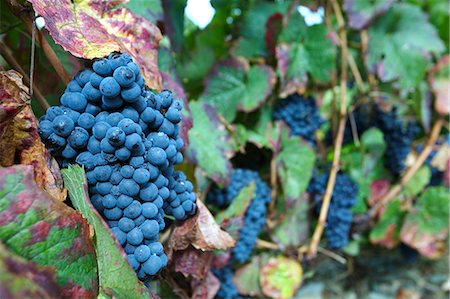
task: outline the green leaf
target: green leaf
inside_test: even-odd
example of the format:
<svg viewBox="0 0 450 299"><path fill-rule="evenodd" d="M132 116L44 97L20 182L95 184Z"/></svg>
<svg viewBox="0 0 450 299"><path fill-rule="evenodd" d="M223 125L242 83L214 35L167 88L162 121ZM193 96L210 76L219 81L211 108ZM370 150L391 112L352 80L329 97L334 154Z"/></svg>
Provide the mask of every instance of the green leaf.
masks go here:
<svg viewBox="0 0 450 299"><path fill-rule="evenodd" d="M414 87L423 79L430 60L426 58L426 53L441 53L445 48L434 27L428 23L426 16L419 8L413 5L405 4L397 4L383 16L377 19L373 25L369 30L369 38L368 67L377 73L381 80L385 82L399 79L400 89L406 89Z"/></svg>
<svg viewBox="0 0 450 299"><path fill-rule="evenodd" d="M384 13L391 7L395 0L374 0L368 1L348 0L344 0L344 9L346 12L349 20L348 23L351 28L360 30L368 27L375 18Z"/></svg>
<svg viewBox="0 0 450 299"><path fill-rule="evenodd" d="M428 166L422 166L414 175L411 179L404 187L402 194L407 197L413 197L417 195L427 186L429 182L431 177L431 172Z"/></svg>
<svg viewBox="0 0 450 299"><path fill-rule="evenodd" d="M307 187L313 170L316 157L314 152L308 144L302 142L300 138L293 136L288 138L287 134L283 134L281 146L281 150L276 157L277 170L280 176L284 193L286 199L298 199Z"/></svg>
<svg viewBox="0 0 450 299"><path fill-rule="evenodd" d="M39 265L54 267L56 276L56 281L65 297L97 297L98 288L97 267L95 253L89 234L89 228L87 222L74 210L63 203L56 200L35 184L33 167L26 165L18 165L7 168L0 168L0 240L8 247L10 251L22 257Z"/></svg>
<svg viewBox="0 0 450 299"><path fill-rule="evenodd" d="M229 219L238 216L243 216L249 205L254 196L256 186L255 182L251 182L248 186L243 187L236 198L232 202L230 206L225 210L217 215L215 218L217 223L222 223L225 219Z"/></svg>
<svg viewBox="0 0 450 299"><path fill-rule="evenodd" d="M187 80L191 81L202 80L208 73L211 69L215 60L214 51L209 47L200 44L197 48L191 50L188 57L182 59L181 63L177 64L177 70L178 74L182 77L183 81Z"/></svg>
<svg viewBox="0 0 450 299"><path fill-rule="evenodd" d="M278 298L282 299L287 298L292 298L296 291L301 285L303 274L303 270L298 261L281 256L272 258L262 267L260 277L263 293L267 296L274 298Z"/></svg>
<svg viewBox="0 0 450 299"><path fill-rule="evenodd" d="M282 32L279 38L278 45L276 49L276 53L281 80L281 89L280 94L283 97L295 92L304 93L309 76L314 80L320 83L325 83L329 81L332 73L335 69L336 48L327 36L327 29L323 24L307 27L302 16L297 13L293 13L286 27Z"/></svg>
<svg viewBox="0 0 450 299"><path fill-rule="evenodd" d="M235 56L241 56L247 58L252 58L263 57L267 55L267 47L265 39L266 29L266 22L270 16L276 13L281 13L283 14L287 11L288 3L276 3L258 2L258 3L250 7L246 12L242 23L240 27L240 37L237 42L232 51Z"/></svg>
<svg viewBox="0 0 450 299"><path fill-rule="evenodd" d="M107 298L113 297L120 298L150 298L147 288L138 279L135 273L129 265L125 254L107 226L90 202L87 192L87 185L84 175L84 170L79 166L72 166L62 170L65 185L69 192L69 196L73 205L79 210L93 228L95 233L95 246L97 253L97 260L99 272L99 276L100 296Z"/></svg>
<svg viewBox="0 0 450 299"><path fill-rule="evenodd" d="M206 175L219 184L225 185L228 180L231 169L231 165L229 159L232 155L232 148L228 133L223 125L221 124L213 107L207 104L200 102L191 102L190 107L194 122L194 126L189 132L190 145L186 149L186 155L188 159L194 163L197 163L198 167L204 171Z"/></svg>
<svg viewBox="0 0 450 299"><path fill-rule="evenodd" d="M223 62L217 65L207 79L206 84L206 88L199 100L213 105L217 110L227 121L232 122L236 115L237 110L242 110L248 112L252 111L259 107L269 96L276 81L274 72L270 67L266 66L257 65L249 67L244 61L238 60L232 60Z"/></svg>
<svg viewBox="0 0 450 299"><path fill-rule="evenodd" d="M184 32L184 21L185 9L187 0L165 0L161 2L164 12L164 16L165 34L169 37L171 41L171 45L174 50L178 52L183 48Z"/></svg>
<svg viewBox="0 0 450 299"><path fill-rule="evenodd" d="M158 21L162 21L164 16L163 6L162 8L161 0L147 0L143 1L130 1L124 5L134 13L139 15L145 18L151 22L156 24Z"/></svg>
<svg viewBox="0 0 450 299"><path fill-rule="evenodd" d="M365 149L370 153L377 154L381 157L384 152L386 147L386 143L384 139L382 131L376 128L370 128L362 134L361 138L361 142Z"/></svg>
<svg viewBox="0 0 450 299"><path fill-rule="evenodd" d="M419 251L421 254L430 258L436 258L442 255L445 251L445 241L448 237L449 223L449 202L450 192L445 187L431 187L424 192L418 199L412 211L406 217L401 232L401 240L405 243Z"/></svg>
<svg viewBox="0 0 450 299"><path fill-rule="evenodd" d="M21 258L11 252L0 242L0 298L61 298L60 288L56 282L53 267L50 266L46 267L39 266L34 263Z"/></svg>
<svg viewBox="0 0 450 299"><path fill-rule="evenodd" d="M380 219L376 225L372 229L369 236L370 240L373 244L379 244L384 246L388 248L393 248L399 243L400 239L400 231L403 218L404 218L405 212L401 210L401 203L399 199L395 199L388 204Z"/></svg>
<svg viewBox="0 0 450 299"><path fill-rule="evenodd" d="M273 232L274 236L273 237L277 242L282 244L285 246L290 246L297 247L303 243L308 234L309 229L308 216L309 209L308 200L305 198L299 198L294 201L291 207L286 205L284 214L282 219Z"/></svg>
<svg viewBox="0 0 450 299"><path fill-rule="evenodd" d="M261 297L263 296L260 284L260 269L263 258L260 256L256 256L252 258L251 262L241 267L235 271L234 280L236 284L239 294L246 295L254 297Z"/></svg>

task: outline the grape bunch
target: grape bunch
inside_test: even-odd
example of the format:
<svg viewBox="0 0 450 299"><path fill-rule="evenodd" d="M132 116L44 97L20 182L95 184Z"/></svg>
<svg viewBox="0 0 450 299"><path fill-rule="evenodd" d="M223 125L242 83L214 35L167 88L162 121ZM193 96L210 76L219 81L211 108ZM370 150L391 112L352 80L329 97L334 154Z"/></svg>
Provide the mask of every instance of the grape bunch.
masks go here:
<svg viewBox="0 0 450 299"><path fill-rule="evenodd" d="M303 96L296 94L292 94L278 104L275 108L273 115L273 120L283 120L289 127L293 136L300 136L305 140L312 145L315 145L315 133L324 122L318 111L315 103L315 99L311 97L305 98Z"/></svg>
<svg viewBox="0 0 450 299"><path fill-rule="evenodd" d="M253 182L255 183L255 188L254 195L244 215L244 223L239 232L239 239L232 251L232 256L233 260L239 263L244 263L249 257L255 246L257 237L265 224L265 217L267 209L267 204L271 202L271 191L267 184L260 178L257 172L247 169L238 169L233 171L229 185L224 189L214 189L209 192L207 196L206 202L221 207L226 207L237 197L242 189Z"/></svg>
<svg viewBox="0 0 450 299"><path fill-rule="evenodd" d="M330 248L337 249L344 247L349 242L349 235L352 219L352 214L351 209L356 202L356 199L358 195L358 187L348 176L342 173L338 173L335 184L328 212L325 230L325 234ZM327 185L329 174L321 174L323 175L314 176L311 180L308 187L308 191L315 205L316 214L320 214L321 204Z"/></svg>
<svg viewBox="0 0 450 299"><path fill-rule="evenodd" d="M405 124L402 120L397 117L397 110L395 106L390 112L384 112L378 105L376 108L376 126L383 132L387 147L384 156L384 166L397 176L405 169L405 160L410 151L413 140L419 131L418 126L414 123Z"/></svg>
<svg viewBox="0 0 450 299"><path fill-rule="evenodd" d="M220 288L216 294L216 298L225 299L232 299L241 298L236 287L236 286L233 281L233 271L230 266L225 266L225 267L218 269L213 269L213 273L219 280L221 284L220 283Z"/></svg>
<svg viewBox="0 0 450 299"><path fill-rule="evenodd" d="M69 84L60 99L61 105L50 107L45 115L39 120L38 131L42 140L62 167L76 163L85 167L91 202L104 218L126 253L130 264L140 279L144 280L158 273L168 263L162 244L158 242L158 234L165 228L164 215L171 215L178 220L183 220L195 214L196 210L196 197L192 184L181 171L175 171L173 167L183 161L181 150L185 144L179 134L182 104L174 98L169 90L156 94L146 89L139 67L128 54L113 53L106 58L99 59L93 63L93 69L81 70Z"/></svg>

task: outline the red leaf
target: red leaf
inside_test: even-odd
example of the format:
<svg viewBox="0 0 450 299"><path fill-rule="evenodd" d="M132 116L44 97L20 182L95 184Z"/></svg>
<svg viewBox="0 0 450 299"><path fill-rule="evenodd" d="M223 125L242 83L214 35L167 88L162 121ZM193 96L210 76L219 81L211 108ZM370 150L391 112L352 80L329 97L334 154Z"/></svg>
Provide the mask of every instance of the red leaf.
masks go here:
<svg viewBox="0 0 450 299"><path fill-rule="evenodd" d="M54 40L73 55L82 58L91 59L105 56L114 51L128 52L140 66L147 85L151 88L160 90L162 85L157 62L157 50L159 42L162 37L158 27L144 18L133 13L128 9L118 5L126 1L121 0L109 1L88 0L84 1L58 0L27 0L32 3L35 11L45 19L47 28Z"/></svg>

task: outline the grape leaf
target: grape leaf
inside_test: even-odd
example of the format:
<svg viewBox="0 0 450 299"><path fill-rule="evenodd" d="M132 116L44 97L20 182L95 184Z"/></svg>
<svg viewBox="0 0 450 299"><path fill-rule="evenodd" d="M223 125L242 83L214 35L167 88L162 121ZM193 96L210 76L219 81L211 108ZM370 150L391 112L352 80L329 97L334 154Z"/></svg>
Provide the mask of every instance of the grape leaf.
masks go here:
<svg viewBox="0 0 450 299"><path fill-rule="evenodd" d="M437 112L442 115L450 115L450 109L448 91L450 88L450 73L449 69L450 63L450 55L444 55L438 62L431 70L429 79L432 90L435 96L435 103L434 107Z"/></svg>
<svg viewBox="0 0 450 299"><path fill-rule="evenodd" d="M295 92L304 94L308 80L308 76L319 83L327 83L330 79L332 74L335 70L336 49L332 42L327 36L327 29L323 24L307 27L302 16L297 13L293 13L288 21L279 38L276 50L276 54L281 81L280 96L284 97Z"/></svg>
<svg viewBox="0 0 450 299"><path fill-rule="evenodd" d="M22 84L22 76L15 71L0 72L0 148L0 165L4 167L12 166L14 164L20 164L33 165L35 180L39 187L45 190L57 200L64 201L66 197L66 193L62 185L62 179L56 161L50 156L39 138L37 128L37 120L33 113L29 104L28 88Z"/></svg>
<svg viewBox="0 0 450 299"><path fill-rule="evenodd" d="M106 224L90 202L87 192L87 183L85 180L83 169L79 166L72 166L62 170L65 184L69 192L69 196L74 206L81 212L83 216L94 229L95 237L95 241L94 245L97 253L97 258L99 277L100 295L105 296L111 296L119 298L125 298L129 297L136 298L150 298L147 288L138 279L135 273L129 265L125 254L120 245L114 237Z"/></svg>
<svg viewBox="0 0 450 299"><path fill-rule="evenodd" d="M261 268L260 277L260 282L264 295L274 298L292 298L296 291L301 285L303 274L302 266L295 260L281 256L269 258L269 261Z"/></svg>
<svg viewBox="0 0 450 299"><path fill-rule="evenodd" d="M381 217L376 225L372 229L369 236L370 240L372 244L379 244L391 249L398 245L400 241L400 231L403 218L404 218L405 212L401 210L401 203L399 199L395 199L388 204L383 212Z"/></svg>
<svg viewBox="0 0 450 299"><path fill-rule="evenodd" d="M286 200L297 200L306 189L310 179L316 158L314 152L310 146L302 141L300 138L294 136L289 137L286 130L282 133L281 142L281 150L276 157L276 163L278 172L280 176L284 193ZM297 161L294 164L293 161Z"/></svg>
<svg viewBox="0 0 450 299"><path fill-rule="evenodd" d="M165 33L170 39L172 48L177 52L181 51L183 47L184 34L184 16L186 4L187 0L165 0L161 2L164 12L164 23Z"/></svg>
<svg viewBox="0 0 450 299"><path fill-rule="evenodd" d="M215 218L217 222L221 224L224 220L235 217L240 217L244 215L246 210L254 196L256 186L254 182L251 182L250 184L242 188L237 197L235 198L227 209L219 213Z"/></svg>
<svg viewBox="0 0 450 299"><path fill-rule="evenodd" d="M348 18L348 23L351 28L360 30L368 27L373 21L377 17L385 13L391 7L395 0L377 0L367 1L349 0L345 0L343 7L347 14Z"/></svg>
<svg viewBox="0 0 450 299"><path fill-rule="evenodd" d="M125 1L117 0L108 2L92 0L81 1L59 0L29 0L37 14L45 19L47 29L54 40L73 55L82 58L91 59L105 56L114 51L128 52L140 66L146 83L150 88L161 89L161 78L157 64L157 47L162 36L157 26L140 16L136 15L121 5Z"/></svg>
<svg viewBox="0 0 450 299"><path fill-rule="evenodd" d="M173 56L168 48L160 47L158 51L158 63L162 77L162 81L164 89L171 90L176 98L180 99L183 103L182 116L182 120L179 125L180 127L180 135L185 142L185 146L189 146L189 139L188 132L193 126L193 121L185 91L181 82L176 72L174 62L175 61Z"/></svg>
<svg viewBox="0 0 450 299"><path fill-rule="evenodd" d="M194 121L193 128L188 132L190 144L186 149L186 156L191 163L196 163L201 170L216 183L224 185L229 179L231 169L231 165L228 159L232 156L233 152L230 142L230 138L225 128L220 122L213 107L207 104L200 102L190 102L190 108Z"/></svg>
<svg viewBox="0 0 450 299"><path fill-rule="evenodd" d="M431 177L431 172L428 166L422 166L414 175L411 179L404 187L401 194L407 197L413 197L417 195L427 186L429 182Z"/></svg>
<svg viewBox="0 0 450 299"><path fill-rule="evenodd" d="M232 51L235 56L241 56L247 58L265 57L268 53L265 39L266 31L266 27L265 25L269 18L271 16L276 13L284 13L287 11L288 3L275 3L259 2L247 10L240 28L240 37L232 50Z"/></svg>
<svg viewBox="0 0 450 299"><path fill-rule="evenodd" d="M449 228L449 199L450 195L447 188L441 187L431 187L424 192L417 200L413 209L406 217L400 233L400 237L402 242L415 249L428 258L437 258L443 255L445 251L445 241L447 237Z"/></svg>
<svg viewBox="0 0 450 299"><path fill-rule="evenodd" d="M0 169L0 240L14 253L39 265L55 267L56 281L61 288L61 297L81 297L92 298L97 296L98 288L97 268L95 252L89 233L88 225L81 215L63 203L57 201L35 185L32 166L21 165Z"/></svg>
<svg viewBox="0 0 450 299"><path fill-rule="evenodd" d="M234 278L235 283L238 290L239 294L251 296L256 297L263 297L262 290L260 284L260 268L262 263L267 262L267 257L265 261L263 261L263 256L256 256L252 258L251 262L241 267L235 271Z"/></svg>
<svg viewBox="0 0 450 299"><path fill-rule="evenodd" d="M428 23L426 16L417 6L406 4L397 4L383 16L376 20L369 30L369 47L367 61L368 67L372 72L376 72L380 79L384 82L391 81L397 79L402 90L414 87L423 79L429 62L429 54L434 53L441 53L445 48L434 27Z"/></svg>
<svg viewBox="0 0 450 299"><path fill-rule="evenodd" d="M193 217L188 219L182 224L174 229L168 245L168 256L175 250L183 250L187 248L191 245L195 248L204 251L209 251L217 249L225 250L233 247L235 243L229 234L221 229L214 219L213 216L201 200L197 200L198 213Z"/></svg>
<svg viewBox="0 0 450 299"><path fill-rule="evenodd" d="M39 266L34 263L21 258L18 256L8 251L6 247L0 242L0 270L0 298L46 298L44 299L59 298L61 295L59 286L56 282L54 269L50 266L46 267Z"/></svg>
<svg viewBox="0 0 450 299"><path fill-rule="evenodd" d="M125 4L126 7L130 9L133 13L137 14L145 18L151 22L155 24L163 21L164 13L162 5L160 0L147 0L143 1L130 1Z"/></svg>
<svg viewBox="0 0 450 299"><path fill-rule="evenodd" d="M222 62L216 65L205 81L206 87L199 100L213 105L217 110L227 121L232 122L236 115L237 110L249 112L254 110L261 106L271 93L276 81L275 75L273 71L270 67L263 65L255 65L249 67L246 61L234 59Z"/></svg>
<svg viewBox="0 0 450 299"><path fill-rule="evenodd" d="M276 227L273 232L273 238L279 243L285 246L294 246L296 247L302 244L302 243L308 235L309 229L308 217L309 207L307 198L303 197L301 198L297 198L294 202L289 205L286 202L285 213L282 219Z"/></svg>

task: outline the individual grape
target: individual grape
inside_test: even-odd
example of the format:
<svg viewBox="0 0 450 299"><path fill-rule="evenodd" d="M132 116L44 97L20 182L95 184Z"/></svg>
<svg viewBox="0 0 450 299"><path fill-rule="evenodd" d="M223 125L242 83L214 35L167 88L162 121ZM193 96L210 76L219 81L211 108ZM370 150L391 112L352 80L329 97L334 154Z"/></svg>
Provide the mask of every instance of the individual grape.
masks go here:
<svg viewBox="0 0 450 299"><path fill-rule="evenodd" d="M116 69L115 70L113 74L114 79L123 87L128 87L134 83L136 77L135 74L131 68L127 66L121 66Z"/></svg>
<svg viewBox="0 0 450 299"><path fill-rule="evenodd" d="M127 62L121 55L117 53L113 53L108 56L108 60L113 70L115 70L118 68L127 64Z"/></svg>
<svg viewBox="0 0 450 299"><path fill-rule="evenodd" d="M63 114L61 107L56 106L52 106L47 109L45 119L51 121L52 121L58 116Z"/></svg>
<svg viewBox="0 0 450 299"><path fill-rule="evenodd" d="M117 125L120 128L128 135L134 133L138 133L140 136L142 133L142 131L138 124L135 123L135 122L128 118L124 118L124 119L120 121Z"/></svg>
<svg viewBox="0 0 450 299"><path fill-rule="evenodd" d="M120 96L112 97L102 96L102 108L108 110L112 110L120 108L123 104L123 100Z"/></svg>
<svg viewBox="0 0 450 299"><path fill-rule="evenodd" d="M142 211L142 206L139 201L135 200L129 205L129 206L124 209L124 216L129 218L134 219L141 215Z"/></svg>
<svg viewBox="0 0 450 299"><path fill-rule="evenodd" d="M54 132L58 135L62 137L66 137L69 136L74 129L74 123L72 119L67 116L63 115L59 115L54 118L52 122L52 128Z"/></svg>
<svg viewBox="0 0 450 299"><path fill-rule="evenodd" d="M99 141L94 137L96 136L91 136L88 142L87 146L87 150L93 154L97 154L101 152L101 146L100 141Z"/></svg>
<svg viewBox="0 0 450 299"><path fill-rule="evenodd" d="M136 258L138 262L143 263L148 260L151 254L150 248L146 245L141 245L137 247L134 253L135 257Z"/></svg>
<svg viewBox="0 0 450 299"><path fill-rule="evenodd" d="M147 202L142 204L142 215L148 219L150 219L155 218L158 214L158 209L155 204Z"/></svg>
<svg viewBox="0 0 450 299"><path fill-rule="evenodd" d="M130 62L126 65L131 69L132 69L135 75L135 76L139 76L140 75L140 71L139 67L136 63L132 62Z"/></svg>
<svg viewBox="0 0 450 299"><path fill-rule="evenodd" d="M158 222L155 220L145 220L139 227L143 234L146 239L151 239L155 238L158 234L160 230L160 226Z"/></svg>
<svg viewBox="0 0 450 299"><path fill-rule="evenodd" d="M80 71L75 75L75 79L80 86L84 86L87 82L88 83L93 72L89 69L85 69L81 71Z"/></svg>
<svg viewBox="0 0 450 299"><path fill-rule="evenodd" d="M128 262L132 268L132 269L136 271L137 270L139 269L140 265L140 264L136 259L134 254L128 254L127 257Z"/></svg>
<svg viewBox="0 0 450 299"><path fill-rule="evenodd" d="M71 80L68 84L66 88L66 92L81 92L82 88L76 80Z"/></svg>
<svg viewBox="0 0 450 299"><path fill-rule="evenodd" d="M145 272L146 274L150 275L154 275L160 270L162 266L162 262L160 257L155 255L152 255L146 262L142 264L142 268Z"/></svg>
<svg viewBox="0 0 450 299"><path fill-rule="evenodd" d="M51 121L47 120L43 120L39 122L38 127L38 133L44 140L48 138L54 131L53 130L53 125Z"/></svg>
<svg viewBox="0 0 450 299"><path fill-rule="evenodd" d="M89 82L83 87L82 92L82 93L86 98L86 99L92 102L100 102L102 95L102 93Z"/></svg>
<svg viewBox="0 0 450 299"><path fill-rule="evenodd" d="M131 157L129 164L133 167L136 168L143 167L143 165L145 161L143 157L141 156Z"/></svg>
<svg viewBox="0 0 450 299"><path fill-rule="evenodd" d="M106 182L110 179L112 173L112 169L111 166L107 165L103 165L105 166L98 166L94 168L94 173L97 180L97 181Z"/></svg>
<svg viewBox="0 0 450 299"><path fill-rule="evenodd" d="M123 147L122 147L115 152L115 156L118 160L123 161L130 159L131 153L127 148Z"/></svg>
<svg viewBox="0 0 450 299"><path fill-rule="evenodd" d="M98 89L102 80L105 78L94 72L95 73L92 73L90 77L90 81L89 81L94 88Z"/></svg>
<svg viewBox="0 0 450 299"><path fill-rule="evenodd" d="M76 111L82 113L85 109L87 105L87 100L85 96L82 93L78 92L67 92L65 93L64 93L60 100L62 105L63 105Z"/></svg>
<svg viewBox="0 0 450 299"><path fill-rule="evenodd" d="M141 200L146 201L151 201L155 199L158 195L158 188L155 184L151 183L150 183L140 190L139 196Z"/></svg>
<svg viewBox="0 0 450 299"><path fill-rule="evenodd" d="M117 200L117 207L124 209L130 205L133 201L133 197L126 195L123 194L119 196Z"/></svg>
<svg viewBox="0 0 450 299"><path fill-rule="evenodd" d="M148 170L143 168L136 169L133 175L133 180L137 183L141 185L148 183L148 182L150 179L150 174Z"/></svg>
<svg viewBox="0 0 450 299"><path fill-rule="evenodd" d="M117 207L110 209L105 208L103 211L104 216L109 220L118 220L122 217L123 213L121 209Z"/></svg>
<svg viewBox="0 0 450 299"><path fill-rule="evenodd" d="M78 119L78 125L86 130L91 130L95 123L95 117L92 115L88 113L82 113Z"/></svg>
<svg viewBox="0 0 450 299"><path fill-rule="evenodd" d="M124 117L125 119L129 119L134 123L138 123L139 119L139 114L134 108L130 107L125 107L122 111L121 113Z"/></svg>
<svg viewBox="0 0 450 299"><path fill-rule="evenodd" d="M105 195L102 200L103 207L108 209L112 209L116 207L117 201L116 197L110 194L106 195Z"/></svg>
<svg viewBox="0 0 450 299"><path fill-rule="evenodd" d="M112 74L113 70L108 60L109 59L103 58L98 60L93 63L93 70L98 74L101 76L106 77L104 76L109 76Z"/></svg>
<svg viewBox="0 0 450 299"><path fill-rule="evenodd" d="M129 218L124 217L120 219L118 223L118 227L124 232L127 233L134 229L135 225L134 221L133 220Z"/></svg>
<svg viewBox="0 0 450 299"><path fill-rule="evenodd" d="M148 161L154 165L159 166L159 165L163 165L167 159L167 155L164 150L158 147L153 147L148 151L147 155Z"/></svg>
<svg viewBox="0 0 450 299"><path fill-rule="evenodd" d="M137 84L133 82L129 87L122 89L121 93L120 91L121 96L125 102L132 103L136 102L140 96L141 94L141 88Z"/></svg>
<svg viewBox="0 0 450 299"><path fill-rule="evenodd" d="M67 144L62 152L62 156L67 159L72 159L76 157L78 153L75 149L74 149L68 144Z"/></svg>
<svg viewBox="0 0 450 299"><path fill-rule="evenodd" d="M178 109L171 107L167 110L165 116L168 120L174 124L176 124L180 122L181 120L181 113Z"/></svg>
<svg viewBox="0 0 450 299"><path fill-rule="evenodd" d="M101 109L97 105L90 103L88 103L86 107L85 112L93 115L94 116L98 115L100 113Z"/></svg>
<svg viewBox="0 0 450 299"><path fill-rule="evenodd" d="M104 195L110 194L109 193L112 187L112 184L109 182L98 182L96 185L97 190L99 194Z"/></svg>
<svg viewBox="0 0 450 299"><path fill-rule="evenodd" d="M89 134L84 128L80 127L75 127L71 133L68 138L68 143L75 149L81 149L87 146L87 145L89 138Z"/></svg>
<svg viewBox="0 0 450 299"><path fill-rule="evenodd" d="M79 164L83 166L88 170L90 170L94 168L94 156L91 152L87 151L80 153L75 160L77 164Z"/></svg>
<svg viewBox="0 0 450 299"><path fill-rule="evenodd" d="M107 77L102 80L100 84L99 89L102 94L107 97L115 97L119 95L121 91L120 85L117 82L113 77Z"/></svg>
<svg viewBox="0 0 450 299"><path fill-rule="evenodd" d="M118 147L124 144L127 137L124 131L118 127L112 127L110 128L109 128L106 134L106 139L112 146L117 147Z"/></svg>
<svg viewBox="0 0 450 299"><path fill-rule="evenodd" d="M56 149L64 147L66 144L66 139L54 133L52 133L48 138L48 143L52 148L56 148Z"/></svg>
<svg viewBox="0 0 450 299"><path fill-rule="evenodd" d="M134 229L127 233L127 242L131 244L132 245L137 246L141 244L144 238L142 231L138 228L135 227Z"/></svg>
<svg viewBox="0 0 450 299"><path fill-rule="evenodd" d="M141 120L145 122L146 124L150 124L151 123L155 120L156 116L156 112L153 108L149 107L146 107L142 112L140 116Z"/></svg>
<svg viewBox="0 0 450 299"><path fill-rule="evenodd" d="M96 139L101 140L105 137L107 132L111 127L107 122L103 121L100 121L96 122L92 129L93 135L94 135Z"/></svg>

